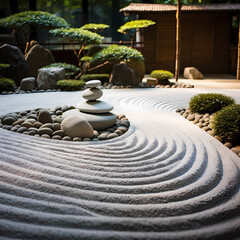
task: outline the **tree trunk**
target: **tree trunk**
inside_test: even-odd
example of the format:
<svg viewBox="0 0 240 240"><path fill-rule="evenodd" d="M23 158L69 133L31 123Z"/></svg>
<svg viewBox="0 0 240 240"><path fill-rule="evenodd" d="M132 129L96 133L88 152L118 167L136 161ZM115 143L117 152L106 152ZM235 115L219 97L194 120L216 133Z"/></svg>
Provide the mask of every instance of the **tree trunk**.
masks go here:
<svg viewBox="0 0 240 240"><path fill-rule="evenodd" d="M180 54L181 38L181 0L178 0L177 3L176 21L176 53L175 70L175 81L178 82L179 73L180 63Z"/></svg>
<svg viewBox="0 0 240 240"><path fill-rule="evenodd" d="M238 51L237 66L237 80L240 80L240 14L239 16L239 27L238 31L239 29L238 40Z"/></svg>

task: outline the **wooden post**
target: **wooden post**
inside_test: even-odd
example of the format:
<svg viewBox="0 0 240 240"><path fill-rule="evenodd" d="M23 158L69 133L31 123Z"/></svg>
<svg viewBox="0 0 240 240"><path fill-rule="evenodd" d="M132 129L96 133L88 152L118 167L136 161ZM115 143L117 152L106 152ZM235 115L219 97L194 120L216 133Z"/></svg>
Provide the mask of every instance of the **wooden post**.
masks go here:
<svg viewBox="0 0 240 240"><path fill-rule="evenodd" d="M238 51L237 66L237 80L240 80L240 14L239 16L239 24L238 31L239 29L238 40Z"/></svg>
<svg viewBox="0 0 240 240"><path fill-rule="evenodd" d="M181 36L181 0L177 0L177 4L176 19L176 49L175 66L175 81L178 82L179 73L180 63L180 54Z"/></svg>

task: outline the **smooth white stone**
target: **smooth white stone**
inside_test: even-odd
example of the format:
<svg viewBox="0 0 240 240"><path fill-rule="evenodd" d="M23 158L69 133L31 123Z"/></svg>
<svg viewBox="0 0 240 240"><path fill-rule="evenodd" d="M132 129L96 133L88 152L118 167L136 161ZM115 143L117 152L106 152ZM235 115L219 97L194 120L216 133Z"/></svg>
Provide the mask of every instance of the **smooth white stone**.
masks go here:
<svg viewBox="0 0 240 240"><path fill-rule="evenodd" d="M86 85L88 88L92 88L97 87L101 85L101 81L99 80L91 80L86 82Z"/></svg>
<svg viewBox="0 0 240 240"><path fill-rule="evenodd" d="M79 109L73 109L63 113L62 118L64 119L73 116L80 116L86 119L93 128L93 129L98 130L103 130L112 127L116 122L116 115L115 115L111 113L93 114L85 113L79 111Z"/></svg>
<svg viewBox="0 0 240 240"><path fill-rule="evenodd" d="M98 101L91 101L81 102L77 104L77 107L80 111L88 113L105 113L109 112L114 108L113 105L110 104L106 102L97 100Z"/></svg>
<svg viewBox="0 0 240 240"><path fill-rule="evenodd" d="M102 90L98 88L89 88L91 89L87 89L83 91L82 97L87 100L95 100L101 97L103 94Z"/></svg>
<svg viewBox="0 0 240 240"><path fill-rule="evenodd" d="M64 131L66 135L70 136L72 138L76 137L85 138L92 138L93 136L93 128L85 118L79 115L77 116L71 116L64 119L61 124L61 130L63 130Z"/></svg>

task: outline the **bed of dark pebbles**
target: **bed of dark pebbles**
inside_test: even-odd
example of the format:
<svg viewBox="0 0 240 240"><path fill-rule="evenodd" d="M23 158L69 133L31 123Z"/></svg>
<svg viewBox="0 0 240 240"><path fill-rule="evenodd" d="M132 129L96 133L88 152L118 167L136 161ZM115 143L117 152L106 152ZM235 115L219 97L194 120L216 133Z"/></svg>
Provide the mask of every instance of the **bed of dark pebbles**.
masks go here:
<svg viewBox="0 0 240 240"><path fill-rule="evenodd" d="M214 114L205 113L205 114L194 113L189 110L191 109L177 109L176 112L183 116L185 118L193 123L209 134L214 137L218 140L233 152L240 157L240 146L238 145L234 145L233 143L229 142L224 142L223 139L215 134L212 128L211 122L212 118L213 120Z"/></svg>
<svg viewBox="0 0 240 240"><path fill-rule="evenodd" d="M39 112L44 108L37 108L37 109L11 113L0 116L0 127L7 130L18 133L25 134L31 136L40 137L49 139L69 141L99 141L103 140L112 139L122 135L127 131L130 125L129 121L124 114L117 115L117 120L114 126L105 130L100 131L94 130L94 135L92 139L88 138L84 138L82 139L78 137L72 138L68 136L61 130L62 114L64 112L71 109L76 108L72 106L69 107L65 105L66 106L57 106L54 110L50 109L46 109L50 114L52 119L52 123L43 123L44 121L40 121L39 116Z"/></svg>
<svg viewBox="0 0 240 240"><path fill-rule="evenodd" d="M110 83L104 83L101 87L101 89L116 89L141 88L194 88L194 86L188 83L183 83L179 82L177 83L173 83L170 85L147 85L146 83L142 83L137 86L127 85L114 85ZM41 90L37 90L35 89L31 91L25 91L21 90L18 88L17 87L15 91L4 91L0 92L0 94L4 95L15 94L23 94L36 93L51 92L55 92L62 91L59 89L55 89ZM85 89L84 87L83 90Z"/></svg>

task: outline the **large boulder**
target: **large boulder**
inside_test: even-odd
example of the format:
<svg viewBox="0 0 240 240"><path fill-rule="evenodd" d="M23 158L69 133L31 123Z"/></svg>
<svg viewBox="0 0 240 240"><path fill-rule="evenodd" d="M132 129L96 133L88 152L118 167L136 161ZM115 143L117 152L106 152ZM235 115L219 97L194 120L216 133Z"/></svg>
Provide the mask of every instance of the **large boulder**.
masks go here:
<svg viewBox="0 0 240 240"><path fill-rule="evenodd" d="M10 67L6 69L1 70L1 73L4 77L13 79L16 83L19 86L22 79L28 76L28 65L20 48L8 44L4 44L4 45L0 47L0 63L3 63L10 64Z"/></svg>
<svg viewBox="0 0 240 240"><path fill-rule="evenodd" d="M38 70L37 83L38 88L39 90L41 89L45 90L50 89L56 89L57 87L57 81L65 79L65 69L63 68L56 67L53 67L49 68L42 68Z"/></svg>
<svg viewBox="0 0 240 240"><path fill-rule="evenodd" d="M72 116L65 119L61 122L61 130L63 130L65 134L71 137L72 138L76 137L85 138L92 138L93 136L93 129L86 119L80 116Z"/></svg>
<svg viewBox="0 0 240 240"><path fill-rule="evenodd" d="M38 70L43 67L51 64L55 62L55 60L50 50L49 50L45 48L39 44L36 44L32 46L32 47L26 55L26 60L29 66L29 75L32 77L37 77L38 73Z"/></svg>
<svg viewBox="0 0 240 240"><path fill-rule="evenodd" d="M29 91L31 91L35 89L36 85L36 78L34 77L30 77L26 78L23 78L20 85L20 90Z"/></svg>
<svg viewBox="0 0 240 240"><path fill-rule="evenodd" d="M184 69L184 78L191 79L203 79L204 77L202 73L197 69L194 67L187 67L185 68Z"/></svg>
<svg viewBox="0 0 240 240"><path fill-rule="evenodd" d="M142 76L139 76L132 68L128 67L126 63L125 62L121 62L118 64L114 65L110 78L109 82L118 85L137 85L142 82Z"/></svg>

